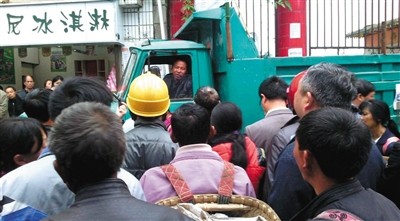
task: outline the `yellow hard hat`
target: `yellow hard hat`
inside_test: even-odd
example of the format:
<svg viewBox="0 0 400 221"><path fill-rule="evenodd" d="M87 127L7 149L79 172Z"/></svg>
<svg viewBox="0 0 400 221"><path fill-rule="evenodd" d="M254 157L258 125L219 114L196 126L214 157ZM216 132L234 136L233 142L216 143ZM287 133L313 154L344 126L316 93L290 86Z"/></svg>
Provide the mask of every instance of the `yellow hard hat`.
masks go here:
<svg viewBox="0 0 400 221"><path fill-rule="evenodd" d="M138 116L149 117L155 117L163 115L169 109L170 103L168 88L165 82L159 77L151 73L145 73L138 77L131 83L129 91L127 98L127 105L130 111Z"/></svg>

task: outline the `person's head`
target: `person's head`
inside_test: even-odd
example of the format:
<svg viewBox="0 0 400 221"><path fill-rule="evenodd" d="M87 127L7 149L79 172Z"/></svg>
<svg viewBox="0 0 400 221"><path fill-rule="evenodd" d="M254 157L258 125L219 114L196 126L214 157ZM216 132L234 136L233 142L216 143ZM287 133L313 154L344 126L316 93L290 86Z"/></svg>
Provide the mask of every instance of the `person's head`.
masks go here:
<svg viewBox="0 0 400 221"><path fill-rule="evenodd" d="M13 117L0 120L0 140L1 172L6 173L18 167L37 159L42 150L47 144L47 136L45 128L36 120L32 118L19 118Z"/></svg>
<svg viewBox="0 0 400 221"><path fill-rule="evenodd" d="M213 88L209 86L203 86L197 90L195 95L194 98L194 102L199 105L207 109L209 112L210 113L217 104L220 103L220 98L218 92Z"/></svg>
<svg viewBox="0 0 400 221"><path fill-rule="evenodd" d="M54 164L55 169L63 179L71 191L75 192L88 185L110 178L116 177L124 158L126 148L125 137L119 118L109 107L101 103L89 102L79 102L65 109L57 118L53 126L51 135L49 139L49 147L56 157Z"/></svg>
<svg viewBox="0 0 400 221"><path fill-rule="evenodd" d="M362 101L364 101L374 99L375 93L375 86L370 82L364 79L356 79L354 83L354 85L357 91L357 93L353 100L353 105L357 106L358 108Z"/></svg>
<svg viewBox="0 0 400 221"><path fill-rule="evenodd" d="M212 110L210 122L211 126L211 136L209 140L209 144L214 147L215 146L222 143L232 143L231 147L232 153L231 157L230 162L241 167L245 169L248 164L246 152L246 148L245 139L244 135L239 132L242 126L242 115L241 111L238 106L233 103L229 102L220 103Z"/></svg>
<svg viewBox="0 0 400 221"><path fill-rule="evenodd" d="M309 68L303 78L300 80L299 87L295 94L294 103L294 108L297 114L300 118L309 112L318 108L327 107L337 107L349 110L351 109L351 102L356 92L355 88L352 83L352 73L337 64L327 63L320 63Z"/></svg>
<svg viewBox="0 0 400 221"><path fill-rule="evenodd" d="M13 100L11 99L15 99L17 94L16 91L15 87L11 86L7 86L5 89L5 91L7 95L8 99Z"/></svg>
<svg viewBox="0 0 400 221"><path fill-rule="evenodd" d="M242 126L242 115L241 111L238 106L233 103L229 102L223 102L215 106L215 107L212 111L210 121L211 125L215 130L217 134L225 134L240 130Z"/></svg>
<svg viewBox="0 0 400 221"><path fill-rule="evenodd" d="M287 96L287 92L288 85L284 80L277 76L273 76L264 80L259 86L258 92L261 100L261 104L265 113L266 112L271 108L272 108L271 103L279 101L280 103L284 103L285 107L286 106Z"/></svg>
<svg viewBox="0 0 400 221"><path fill-rule="evenodd" d="M170 101L168 92L168 88L165 82L160 78L153 74L149 73L145 73L134 79L130 86L130 89L127 98L127 106L131 114L132 118L134 118L137 116L141 117L150 118L159 117L165 114L168 110L170 105Z"/></svg>
<svg viewBox="0 0 400 221"><path fill-rule="evenodd" d="M210 131L210 115L207 110L203 107L199 105L191 103L185 103L180 107L172 113L171 123L172 129L172 139L178 142L180 146L199 143L207 143Z"/></svg>
<svg viewBox="0 0 400 221"><path fill-rule="evenodd" d="M34 87L34 80L32 75L26 75L24 78L24 84L23 82L25 89L26 90L31 91Z"/></svg>
<svg viewBox="0 0 400 221"><path fill-rule="evenodd" d="M51 82L52 82L52 88L54 89L58 87L64 80L64 78L60 75L58 75L54 77L53 78Z"/></svg>
<svg viewBox="0 0 400 221"><path fill-rule="evenodd" d="M44 89L51 89L52 87L52 80L50 79L46 79L44 82Z"/></svg>
<svg viewBox="0 0 400 221"><path fill-rule="evenodd" d="M49 101L49 111L50 119L54 121L56 117L60 114L62 110L76 103L85 101L98 102L110 106L113 101L113 94L104 82L96 78L77 77L73 77L65 81L55 90L51 94Z"/></svg>
<svg viewBox="0 0 400 221"><path fill-rule="evenodd" d="M49 116L48 105L50 96L52 92L52 90L48 89L41 89L37 88L28 93L25 98L25 102L23 104L23 108L28 117L38 119L42 124L48 122L50 118Z"/></svg>
<svg viewBox="0 0 400 221"><path fill-rule="evenodd" d="M373 129L379 127L377 126L382 126L387 128L393 133L397 136L400 137L400 135L398 131L396 123L391 119L389 107L385 102L380 100L373 99L371 100L367 100L361 103L359 107L361 114L361 118L368 128Z"/></svg>
<svg viewBox="0 0 400 221"><path fill-rule="evenodd" d="M181 60L177 60L173 63L172 70L172 71L174 78L178 80L183 78L186 75L187 71L187 63L185 61Z"/></svg>
<svg viewBox="0 0 400 221"><path fill-rule="evenodd" d="M159 67L157 66L152 66L151 68L150 66L150 71L151 73L157 75L155 76L161 77L161 72Z"/></svg>
<svg viewBox="0 0 400 221"><path fill-rule="evenodd" d="M366 126L351 112L342 108L326 107L311 112L306 115L300 120L300 124L296 132L295 148L293 152L295 159L304 179L313 185L312 179L317 177L317 173L322 172L324 176L336 183L345 181L357 175L366 163L368 161L370 150L372 146L370 133Z"/></svg>

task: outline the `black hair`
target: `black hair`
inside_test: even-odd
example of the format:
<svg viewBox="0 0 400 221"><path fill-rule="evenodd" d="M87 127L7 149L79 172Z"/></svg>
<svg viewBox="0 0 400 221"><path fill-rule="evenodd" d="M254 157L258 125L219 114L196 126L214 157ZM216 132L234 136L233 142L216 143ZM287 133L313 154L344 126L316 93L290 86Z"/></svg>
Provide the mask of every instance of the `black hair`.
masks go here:
<svg viewBox="0 0 400 221"><path fill-rule="evenodd" d="M9 88L13 89L15 92L17 91L15 87L13 86L7 86L5 89L5 90Z"/></svg>
<svg viewBox="0 0 400 221"><path fill-rule="evenodd" d="M364 101L360 104L359 108L361 112L365 110L363 109L368 109L370 112L374 121L389 129L396 137L400 138L400 133L398 130L397 124L391 119L390 114L389 106L383 101L375 99Z"/></svg>
<svg viewBox="0 0 400 221"><path fill-rule="evenodd" d="M375 90L375 86L370 82L364 79L357 79L354 83L355 86L358 94L361 94L362 96L366 96L372 92L376 91Z"/></svg>
<svg viewBox="0 0 400 221"><path fill-rule="evenodd" d="M47 81L48 83L49 81L51 82L53 81L50 79L46 79L44 82L43 87L46 88ZM52 84L53 84L54 83L52 83Z"/></svg>
<svg viewBox="0 0 400 221"><path fill-rule="evenodd" d="M52 90L48 89L41 89L37 88L28 93L25 98L25 102L23 104L23 108L28 117L34 118L38 120L42 123L43 123L48 121L50 117L49 116L48 105L50 96L52 92Z"/></svg>
<svg viewBox="0 0 400 221"><path fill-rule="evenodd" d="M78 77L74 77L67 80L62 84L54 90L50 97L49 104L49 110L50 118L53 120L60 114L63 109L72 105L79 102L89 101L102 103L108 106L110 106L113 100L113 94L103 81L96 78Z"/></svg>
<svg viewBox="0 0 400 221"><path fill-rule="evenodd" d="M52 85L54 88L54 83L59 80L64 81L64 80L63 76L59 75L58 75L54 77L53 77L51 81L52 81Z"/></svg>
<svg viewBox="0 0 400 221"><path fill-rule="evenodd" d="M232 157L230 162L243 168L246 169L247 165L246 143L245 136L239 132L242 127L242 113L239 108L234 103L228 102L224 102L219 104L215 107L211 113L211 125L214 126L217 131L217 133L214 137L210 139L209 143L212 147L222 143L232 143Z"/></svg>
<svg viewBox="0 0 400 221"><path fill-rule="evenodd" d="M228 102L224 102L217 105L213 110L211 116L211 125L215 127L217 134L208 141L211 146L215 146L222 143L232 143L232 157L229 161L236 165L237 165L245 169L248 163L247 160L245 136L239 132L242 126L242 115L240 109L234 103Z"/></svg>
<svg viewBox="0 0 400 221"><path fill-rule="evenodd" d="M340 108L330 107L325 107L306 114L300 121L300 124L296 132L296 138L300 150L309 150L318 163L323 173L328 177L340 182L353 177L358 174L367 162L372 145L370 132L366 126L351 112Z"/></svg>
<svg viewBox="0 0 400 221"><path fill-rule="evenodd" d="M6 173L18 167L15 163L13 157L18 154L35 154L40 151L44 141L43 142L42 131L45 133L47 132L40 122L35 119L31 118L24 118L12 117L0 120L0 156L1 160L0 165L1 166L0 170L4 173ZM32 151L32 149L35 145L36 143L38 148Z"/></svg>
<svg viewBox="0 0 400 221"><path fill-rule="evenodd" d="M125 137L118 116L107 106L103 104L94 102L81 102L72 105L64 110L57 118L52 128L52 132L49 141L49 147L55 155L59 171L69 188L75 193L83 187L103 180L111 177L116 174L119 170L124 158L126 147Z"/></svg>
<svg viewBox="0 0 400 221"><path fill-rule="evenodd" d="M261 94L265 96L266 98L271 100L276 99L288 100L287 99L287 92L288 84L281 78L277 76L273 76L264 80L260 85L258 91L258 93L261 99Z"/></svg>
<svg viewBox="0 0 400 221"><path fill-rule="evenodd" d="M175 138L181 146L186 145L200 143L207 143L208 138L210 131L210 115L207 110L199 105L191 103L184 104L172 113L171 123L173 134Z"/></svg>

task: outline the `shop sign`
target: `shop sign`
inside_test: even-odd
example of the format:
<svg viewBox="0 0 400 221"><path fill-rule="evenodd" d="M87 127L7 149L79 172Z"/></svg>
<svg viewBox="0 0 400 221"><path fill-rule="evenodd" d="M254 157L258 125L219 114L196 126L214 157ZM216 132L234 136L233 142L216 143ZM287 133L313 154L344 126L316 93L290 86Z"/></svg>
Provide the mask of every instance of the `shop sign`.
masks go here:
<svg viewBox="0 0 400 221"><path fill-rule="evenodd" d="M83 2L47 4L12 5L4 7L0 7L0 47L15 46L46 45L61 44L90 43L107 43L118 42L117 17L118 4L111 1L97 2Z"/></svg>

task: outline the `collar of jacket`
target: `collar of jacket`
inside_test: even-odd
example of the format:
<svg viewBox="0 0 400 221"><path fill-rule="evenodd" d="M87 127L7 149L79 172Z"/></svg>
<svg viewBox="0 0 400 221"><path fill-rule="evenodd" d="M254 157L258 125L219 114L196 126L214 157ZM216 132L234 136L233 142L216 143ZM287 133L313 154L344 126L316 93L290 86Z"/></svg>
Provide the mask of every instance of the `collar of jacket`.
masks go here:
<svg viewBox="0 0 400 221"><path fill-rule="evenodd" d="M166 132L167 130L167 129L164 122L158 118L154 119L156 118L147 119L142 117L138 117L135 121L135 128L143 126L151 126L162 127Z"/></svg>

